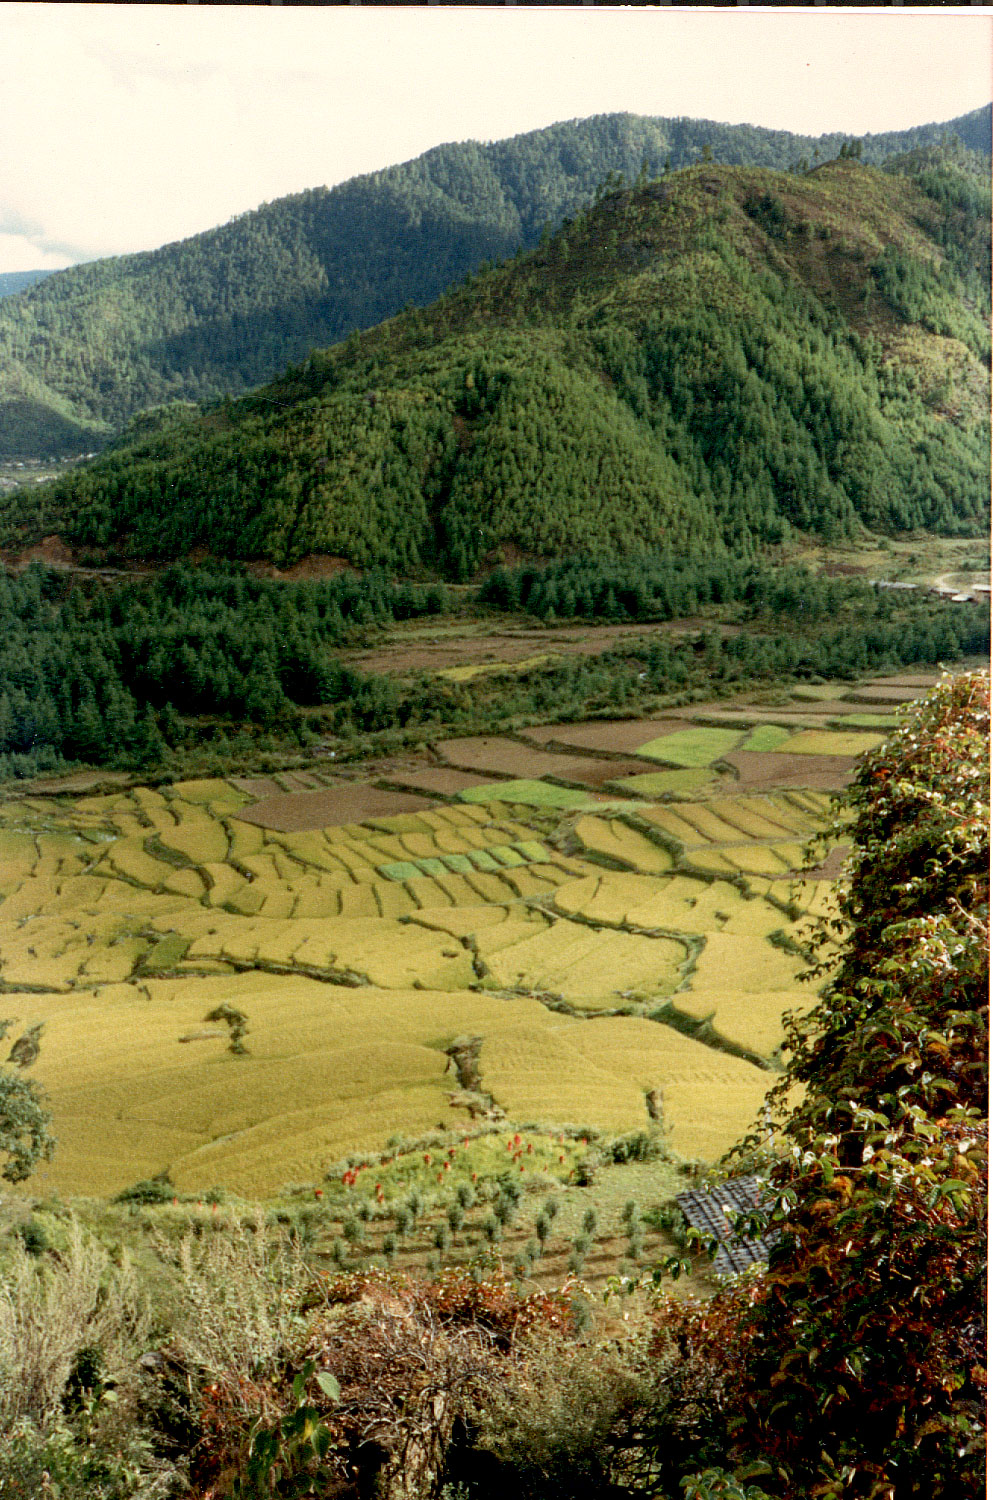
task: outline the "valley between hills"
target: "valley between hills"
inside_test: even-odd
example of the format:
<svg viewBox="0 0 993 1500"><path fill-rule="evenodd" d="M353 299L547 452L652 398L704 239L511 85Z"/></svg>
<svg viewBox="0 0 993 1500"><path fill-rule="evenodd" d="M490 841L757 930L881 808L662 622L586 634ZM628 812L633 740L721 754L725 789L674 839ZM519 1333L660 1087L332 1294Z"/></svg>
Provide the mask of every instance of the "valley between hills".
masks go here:
<svg viewBox="0 0 993 1500"><path fill-rule="evenodd" d="M775 143L607 117L363 179L339 196L314 191L176 248L50 277L0 302L0 561L0 1032L13 1044L0 1076L0 1381L0 1484L19 1497L386 1500L649 1500L972 1500L980 1494L988 900L989 161L971 116L943 132L768 160ZM259 278L294 264L281 307L220 295L231 265L257 252ZM437 183L501 180L499 213ZM384 201L410 213L389 275ZM563 176L554 163L565 139L588 164ZM702 1202L720 1229L709 1243L691 1225ZM752 1264L729 1279L718 1240ZM354 255L372 225L365 276Z"/></svg>

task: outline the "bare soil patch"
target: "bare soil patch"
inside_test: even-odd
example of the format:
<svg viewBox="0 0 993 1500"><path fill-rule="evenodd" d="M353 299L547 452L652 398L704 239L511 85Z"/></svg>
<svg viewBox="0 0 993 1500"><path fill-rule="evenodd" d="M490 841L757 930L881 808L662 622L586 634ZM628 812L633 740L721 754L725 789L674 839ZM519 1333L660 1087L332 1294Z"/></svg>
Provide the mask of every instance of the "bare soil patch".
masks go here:
<svg viewBox="0 0 993 1500"><path fill-rule="evenodd" d="M317 789L325 785L324 779L310 772L304 771L284 771L279 773L279 779L282 783L282 790L295 791L307 791Z"/></svg>
<svg viewBox="0 0 993 1500"><path fill-rule="evenodd" d="M23 565L35 560L52 567L63 567L72 566L74 559L73 550L57 535L49 535L19 554L19 560Z"/></svg>
<svg viewBox="0 0 993 1500"><path fill-rule="evenodd" d="M841 875L845 861L851 851L845 847L839 846L830 850L825 859L817 866L804 871L805 876L811 879L836 881Z"/></svg>
<svg viewBox="0 0 993 1500"><path fill-rule="evenodd" d="M545 771L542 775L553 775L564 781L574 781L580 784L598 787L626 776L644 773L646 768L644 759L592 758L577 756L562 756L555 759L561 759L562 767L561 771Z"/></svg>
<svg viewBox="0 0 993 1500"><path fill-rule="evenodd" d="M283 832L300 831L360 822L372 817L381 817L422 810L435 804L413 794L390 791L366 785L351 786L306 792L286 793L266 797L250 807L238 810L237 818Z"/></svg>
<svg viewBox="0 0 993 1500"><path fill-rule="evenodd" d="M354 567L347 559L339 556L319 554L308 554L289 567L281 569L273 564L261 561L251 563L247 565L247 570L256 577L273 579L280 581L320 581L335 576Z"/></svg>
<svg viewBox="0 0 993 1500"><path fill-rule="evenodd" d="M8 786L5 791L15 791L18 798L24 795L48 795L85 793L101 786L118 786L130 784L133 778L129 773L109 770L73 772L66 775L22 781Z"/></svg>
<svg viewBox="0 0 993 1500"><path fill-rule="evenodd" d="M609 720L540 726L520 730L522 735L538 744L553 747L559 745L618 755L629 755L636 752L640 746L669 733L686 730L686 721L679 717L652 720Z"/></svg>
<svg viewBox="0 0 993 1500"><path fill-rule="evenodd" d="M855 757L799 755L789 753L733 751L722 758L738 772L738 786L740 790L766 791L781 787L802 787L818 790L841 790L851 778L856 762Z"/></svg>
<svg viewBox="0 0 993 1500"><path fill-rule="evenodd" d="M916 688L924 690L932 688L940 679L943 674L935 668L929 671L906 672L878 678L874 680L874 685L878 687ZM956 665L956 670L967 670L965 663Z"/></svg>
<svg viewBox="0 0 993 1500"><path fill-rule="evenodd" d="M487 778L483 774L467 772L449 767L438 766L406 771L402 769L385 769L383 777L401 787L408 787L419 792L453 796L465 789L483 784Z"/></svg>
<svg viewBox="0 0 993 1500"><path fill-rule="evenodd" d="M435 748L446 761L459 768L518 778L553 778L598 786L616 776L643 770L640 760L620 764L617 760L593 758L565 753L556 754L500 737L483 736L440 741Z"/></svg>
<svg viewBox="0 0 993 1500"><path fill-rule="evenodd" d="M282 794L283 790L275 780L270 777L241 777L233 776L229 778L232 785L254 798L259 799L274 797Z"/></svg>
<svg viewBox="0 0 993 1500"><path fill-rule="evenodd" d="M433 672L456 666L513 664L539 654L554 656L583 654L594 655L623 646L626 641L642 640L657 634L678 635L695 632L701 628L702 621L688 619L653 625L585 626L507 630L478 635L442 633L440 627L437 638L426 638L422 631L412 641L397 635L387 645L343 654L343 659L363 671L401 675L422 671ZM716 627L723 633L734 633L737 627Z"/></svg>

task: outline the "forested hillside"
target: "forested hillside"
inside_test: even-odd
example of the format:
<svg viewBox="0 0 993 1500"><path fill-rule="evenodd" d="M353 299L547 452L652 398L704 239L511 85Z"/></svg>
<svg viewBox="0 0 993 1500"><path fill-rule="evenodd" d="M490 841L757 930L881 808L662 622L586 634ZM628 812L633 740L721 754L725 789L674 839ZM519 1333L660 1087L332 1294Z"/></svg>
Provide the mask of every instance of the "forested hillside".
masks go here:
<svg viewBox="0 0 993 1500"><path fill-rule="evenodd" d="M100 444L138 409L175 400L201 400L243 391L308 353L395 314L407 303L426 304L484 261L497 261L537 243L544 229L585 208L606 178L633 181L643 169L649 177L702 160L801 171L831 159L851 145L838 133L818 138L704 121L612 115L561 124L496 143L466 142L441 146L408 163L267 204L203 235L150 252L85 264L54 275L0 305L0 456L72 455ZM988 154L991 116L988 107L948 123L867 138L856 147L867 164L947 139Z"/></svg>
<svg viewBox="0 0 993 1500"><path fill-rule="evenodd" d="M500 558L663 551L751 553L800 531L831 540L873 530L928 528L964 534L982 526L988 497L989 187L966 155L920 152L887 173L847 156L800 175L706 164L602 193L593 208L503 266L486 268L427 309L411 311L310 358L259 392L201 410L177 404L137 418L123 438L92 465L6 501L0 534L8 545L56 532L81 549L165 559L203 549L215 555L290 563L312 552L403 573L466 578Z"/></svg>

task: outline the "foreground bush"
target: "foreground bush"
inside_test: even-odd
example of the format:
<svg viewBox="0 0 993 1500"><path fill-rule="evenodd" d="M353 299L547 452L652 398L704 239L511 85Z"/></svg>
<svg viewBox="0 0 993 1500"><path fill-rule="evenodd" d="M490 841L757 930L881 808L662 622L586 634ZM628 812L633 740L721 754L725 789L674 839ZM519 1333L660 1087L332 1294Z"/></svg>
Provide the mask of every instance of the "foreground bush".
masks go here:
<svg viewBox="0 0 993 1500"><path fill-rule="evenodd" d="M985 1493L983 1454L985 1391L983 1299L986 1243L989 872L989 682L978 673L945 683L882 746L865 758L846 799L853 815L851 883L841 896L843 957L821 1003L790 1035L792 1058L779 1096L801 1083L805 1099L784 1121L788 1156L771 1172L778 1203L772 1217L782 1236L741 1320L735 1448L740 1458L760 1456L770 1468L764 1483L777 1496L959 1500Z"/></svg>

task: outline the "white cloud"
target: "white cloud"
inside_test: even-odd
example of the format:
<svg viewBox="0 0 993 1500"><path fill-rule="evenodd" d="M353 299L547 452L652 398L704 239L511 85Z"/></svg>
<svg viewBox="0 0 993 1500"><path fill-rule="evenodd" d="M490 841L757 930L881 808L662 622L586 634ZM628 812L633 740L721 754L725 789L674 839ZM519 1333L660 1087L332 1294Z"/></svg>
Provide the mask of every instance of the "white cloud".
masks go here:
<svg viewBox="0 0 993 1500"><path fill-rule="evenodd" d="M951 118L989 99L990 16L972 9L935 13L895 9L857 13L580 9L42 5L4 4L3 85L0 95L0 258L35 247L39 256L81 258L151 247L195 233L269 199L408 159L444 140L500 138L559 120L612 111L704 117L815 133L836 129L856 134Z"/></svg>
<svg viewBox="0 0 993 1500"><path fill-rule="evenodd" d="M27 236L4 233L0 230L0 273L35 270L58 270L73 264L76 258L70 253L59 253L48 250Z"/></svg>

